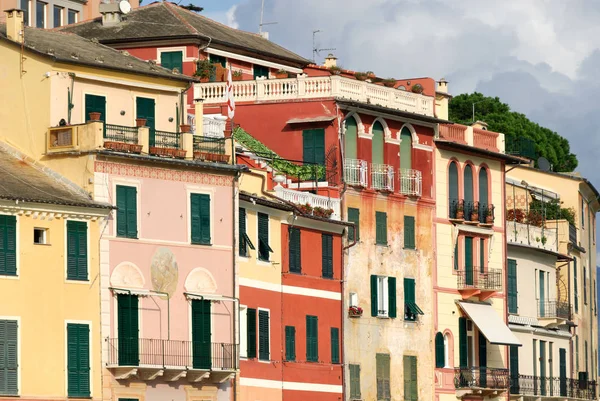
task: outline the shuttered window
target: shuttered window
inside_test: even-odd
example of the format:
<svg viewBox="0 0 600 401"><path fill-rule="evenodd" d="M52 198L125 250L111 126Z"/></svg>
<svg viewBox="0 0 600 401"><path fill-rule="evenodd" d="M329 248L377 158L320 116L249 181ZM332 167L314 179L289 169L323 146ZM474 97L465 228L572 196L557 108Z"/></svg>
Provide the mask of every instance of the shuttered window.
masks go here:
<svg viewBox="0 0 600 401"><path fill-rule="evenodd" d="M87 226L86 222L71 221L67 221L67 279L72 280L84 281L88 280L88 266L87 233Z"/></svg>
<svg viewBox="0 0 600 401"><path fill-rule="evenodd" d="M259 248L258 255L260 260L265 261L269 261L269 257L271 252L273 252L269 244L269 216L264 213L258 213L258 228Z"/></svg>
<svg viewBox="0 0 600 401"><path fill-rule="evenodd" d="M325 133L324 129L320 128L316 129L303 130L303 161L310 165L316 165L323 166L325 163Z"/></svg>
<svg viewBox="0 0 600 401"><path fill-rule="evenodd" d="M415 321L418 315L423 315L424 313L416 303L415 284L415 279L409 278L404 278L404 292L405 314L405 320L411 321Z"/></svg>
<svg viewBox="0 0 600 401"><path fill-rule="evenodd" d="M11 320L0 320L0 395L18 395L18 357L17 353L18 349L18 325L17 321Z"/></svg>
<svg viewBox="0 0 600 401"><path fill-rule="evenodd" d="M270 325L269 318L269 311L263 310L259 310L258 313L259 323L258 321L259 331L259 359L265 361L270 361L270 349L269 326Z"/></svg>
<svg viewBox="0 0 600 401"><path fill-rule="evenodd" d="M417 356L406 356L406 354L403 358L404 376L404 401L418 401L418 393L417 370Z"/></svg>
<svg viewBox="0 0 600 401"><path fill-rule="evenodd" d="M295 273L301 273L301 232L299 228L289 228L289 271Z"/></svg>
<svg viewBox="0 0 600 401"><path fill-rule="evenodd" d="M173 52L161 52L161 66L172 71L173 67L178 69L179 73L183 73L183 51L175 51Z"/></svg>
<svg viewBox="0 0 600 401"><path fill-rule="evenodd" d="M519 394L518 389L519 391L519 365L518 348L520 347L514 346L509 346L509 357L510 379L510 388L512 394Z"/></svg>
<svg viewBox="0 0 600 401"><path fill-rule="evenodd" d="M270 68L254 64L256 65L253 65L253 76L255 80L260 77L264 77L268 78L269 74L269 69Z"/></svg>
<svg viewBox="0 0 600 401"><path fill-rule="evenodd" d="M336 364L340 363L340 359L339 340L339 329L337 328L331 328L330 332L331 336L331 360L332 364Z"/></svg>
<svg viewBox="0 0 600 401"><path fill-rule="evenodd" d="M444 337L442 333L438 332L435 337L435 358L436 368L443 368L445 365L445 356Z"/></svg>
<svg viewBox="0 0 600 401"><path fill-rule="evenodd" d="M578 293L579 292L578 285L578 272L577 259L573 257L573 264L574 268L573 269L574 289L574 305L575 313L578 313L579 308Z"/></svg>
<svg viewBox="0 0 600 401"><path fill-rule="evenodd" d="M210 196L206 194L191 194L190 202L191 216L191 244L199 244L206 245L211 243L210 226Z"/></svg>
<svg viewBox="0 0 600 401"><path fill-rule="evenodd" d="M464 368L468 366L468 356L467 335L467 319L463 317L459 317L459 367Z"/></svg>
<svg viewBox="0 0 600 401"><path fill-rule="evenodd" d="M117 216L117 237L137 238L137 191L136 187L123 186L119 185L116 188Z"/></svg>
<svg viewBox="0 0 600 401"><path fill-rule="evenodd" d="M376 211L376 244L381 245L387 245L387 213Z"/></svg>
<svg viewBox="0 0 600 401"><path fill-rule="evenodd" d="M517 282L517 264L516 260L512 259L508 259L508 295L508 313L517 313L518 309Z"/></svg>
<svg viewBox="0 0 600 401"><path fill-rule="evenodd" d="M333 278L333 239L332 235L322 234L322 274L323 278Z"/></svg>
<svg viewBox="0 0 600 401"><path fill-rule="evenodd" d="M0 275L15 276L17 275L16 264L16 216L0 215Z"/></svg>
<svg viewBox="0 0 600 401"><path fill-rule="evenodd" d="M397 318L397 308L396 285L396 277L388 277L387 281L388 287L388 317L393 318Z"/></svg>
<svg viewBox="0 0 600 401"><path fill-rule="evenodd" d="M390 355L377 353L376 356L376 373L377 395L377 400L391 400L390 381Z"/></svg>
<svg viewBox="0 0 600 401"><path fill-rule="evenodd" d="M415 228L415 218L412 216L404 216L404 249L416 249Z"/></svg>
<svg viewBox="0 0 600 401"><path fill-rule="evenodd" d="M285 355L286 361L295 361L296 357L295 344L295 326L285 326Z"/></svg>
<svg viewBox="0 0 600 401"><path fill-rule="evenodd" d="M354 223L355 227L353 228L349 228L348 237L349 241L358 241L360 238L360 232L359 225L360 217L360 213L359 209L355 208L348 208L348 214L347 218L348 222Z"/></svg>
<svg viewBox="0 0 600 401"><path fill-rule="evenodd" d="M246 208L239 208L239 255L243 257L248 257L248 248L254 250L255 248L253 244L247 234L246 225Z"/></svg>
<svg viewBox="0 0 600 401"><path fill-rule="evenodd" d="M256 326L257 318L257 313L256 309L248 308L247 311L247 328L246 332L247 338L247 358L256 358L257 352L257 324Z"/></svg>
<svg viewBox="0 0 600 401"><path fill-rule="evenodd" d="M375 275L371 275L370 281L371 289L371 315L374 317L380 316L394 318L397 316L396 277L383 277Z"/></svg>
<svg viewBox="0 0 600 401"><path fill-rule="evenodd" d="M306 315L306 360L310 362L318 362L318 317Z"/></svg>
<svg viewBox="0 0 600 401"><path fill-rule="evenodd" d="M88 324L67 324L67 359L68 381L68 396L71 397L85 398L90 397L90 345L89 336L90 332Z"/></svg>
<svg viewBox="0 0 600 401"><path fill-rule="evenodd" d="M360 378L360 365L349 364L350 376L350 399L361 399Z"/></svg>

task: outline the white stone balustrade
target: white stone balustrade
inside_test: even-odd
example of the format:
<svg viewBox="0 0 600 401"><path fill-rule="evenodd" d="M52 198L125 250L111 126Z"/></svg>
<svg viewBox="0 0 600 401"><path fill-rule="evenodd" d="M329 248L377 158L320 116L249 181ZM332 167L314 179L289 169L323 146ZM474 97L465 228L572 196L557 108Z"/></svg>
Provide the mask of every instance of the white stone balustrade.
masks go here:
<svg viewBox="0 0 600 401"><path fill-rule="evenodd" d="M224 132L226 124L226 117L222 116L216 117L211 117L205 116L203 119L203 135L207 137L220 138L224 138Z"/></svg>
<svg viewBox="0 0 600 401"><path fill-rule="evenodd" d="M558 248L558 238L556 229L540 227L512 221L507 221L506 224L507 239L509 243L529 246L556 252Z"/></svg>
<svg viewBox="0 0 600 401"><path fill-rule="evenodd" d="M325 196L312 194L312 193L285 188L278 184L274 189L277 197L292 203L300 205L303 204L308 204L313 207L320 207L326 209L333 209L333 213L330 218L336 220L341 220L341 203L340 199L334 198L330 198Z"/></svg>

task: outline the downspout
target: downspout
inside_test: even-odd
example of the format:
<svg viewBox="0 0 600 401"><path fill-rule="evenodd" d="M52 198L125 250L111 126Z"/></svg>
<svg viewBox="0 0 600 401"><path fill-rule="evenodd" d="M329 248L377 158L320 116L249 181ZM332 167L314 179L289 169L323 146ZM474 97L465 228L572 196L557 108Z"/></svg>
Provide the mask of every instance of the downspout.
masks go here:
<svg viewBox="0 0 600 401"><path fill-rule="evenodd" d="M237 196L236 189L240 174L237 170L232 181L232 257L232 291L233 297L239 299L239 294L236 293L237 288L236 281L237 276L236 263L236 237L235 233L236 227L236 221L235 217L236 213L236 202ZM236 346L236 356L239 355L240 333L235 331L237 327L236 323L239 318L239 300L236 308L234 304L234 310L232 326L233 330L233 339ZM238 374L233 379L232 391L233 393L233 401L237 401L237 386ZM236 357L237 363L239 365L239 357ZM239 366L236 367L236 372L239 371Z"/></svg>
<svg viewBox="0 0 600 401"><path fill-rule="evenodd" d="M68 105L67 124L70 125L71 123L71 112L74 106L72 102L73 96L74 85L75 73L69 72L68 75L71 79L71 84L70 88L66 88L68 89Z"/></svg>
<svg viewBox="0 0 600 401"><path fill-rule="evenodd" d="M180 111L179 113L180 117L178 126L176 128L176 132L179 132L180 128L179 125L182 124L187 124L187 101L185 101L184 96L193 86L194 85L194 81L190 81L186 89L182 90L180 93L180 108L179 106Z"/></svg>
<svg viewBox="0 0 600 401"><path fill-rule="evenodd" d="M165 296L167 299L167 315L168 313L167 320L167 340L170 340L170 298L168 293L159 291L151 290L147 290L149 294L157 294ZM112 287L107 288L110 290L124 291L129 293L129 295L133 295L131 289Z"/></svg>
<svg viewBox="0 0 600 401"><path fill-rule="evenodd" d="M345 384L346 380L345 340L344 342L345 334L345 289L345 251L351 247L357 244L356 228L354 225L353 230L354 234L353 239L353 243L342 248L341 257L341 293L342 297L341 308L341 332L342 352L341 364L342 384L342 401L346 401L346 388ZM345 217L344 213L346 204L344 195L347 188L344 175L344 165L345 145L343 127L345 119L341 120L340 116L339 105L335 103L338 126L338 140L340 144L340 156L341 180L343 184L342 189L340 192L340 218L343 221Z"/></svg>

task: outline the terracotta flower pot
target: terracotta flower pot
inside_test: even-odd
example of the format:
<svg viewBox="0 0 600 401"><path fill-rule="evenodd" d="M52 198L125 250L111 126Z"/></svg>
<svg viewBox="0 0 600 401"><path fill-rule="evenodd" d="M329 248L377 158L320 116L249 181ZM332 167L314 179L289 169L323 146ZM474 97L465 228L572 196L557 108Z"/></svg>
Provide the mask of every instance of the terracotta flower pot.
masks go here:
<svg viewBox="0 0 600 401"><path fill-rule="evenodd" d="M141 153L142 149L142 145L138 144L130 144L130 152L133 153L137 153L137 154Z"/></svg>
<svg viewBox="0 0 600 401"><path fill-rule="evenodd" d="M471 215L471 221L473 222L477 222L479 220L479 216L477 212L473 212Z"/></svg>
<svg viewBox="0 0 600 401"><path fill-rule="evenodd" d="M147 120L143 118L136 118L136 127L143 127L147 124L146 123Z"/></svg>
<svg viewBox="0 0 600 401"><path fill-rule="evenodd" d="M91 112L90 111L89 116L90 121L100 121L101 115L101 113L99 112Z"/></svg>
<svg viewBox="0 0 600 401"><path fill-rule="evenodd" d="M228 163L230 158L230 156L226 154L223 154L219 155L218 161L224 163Z"/></svg>
<svg viewBox="0 0 600 401"><path fill-rule="evenodd" d="M104 144L104 148L107 149L112 150L116 150L116 142L110 141L105 141Z"/></svg>
<svg viewBox="0 0 600 401"><path fill-rule="evenodd" d="M457 211L456 218L461 220L464 219L464 211Z"/></svg>
<svg viewBox="0 0 600 401"><path fill-rule="evenodd" d="M486 217L486 223L488 224L492 224L494 223L494 219L493 215L489 214Z"/></svg>
<svg viewBox="0 0 600 401"><path fill-rule="evenodd" d="M161 156L164 155L164 149L158 147L153 146L149 147L149 153L157 156Z"/></svg>
<svg viewBox="0 0 600 401"><path fill-rule="evenodd" d="M205 160L207 160L208 154L207 152L195 151L193 154L194 159Z"/></svg>
<svg viewBox="0 0 600 401"><path fill-rule="evenodd" d="M283 79L288 78L288 74L287 72L285 73L276 73L275 75L277 79Z"/></svg>
<svg viewBox="0 0 600 401"><path fill-rule="evenodd" d="M191 125L183 124L182 125L181 123L180 128L181 133L187 133L191 132Z"/></svg>
<svg viewBox="0 0 600 401"><path fill-rule="evenodd" d="M201 79L200 77L200 82L203 83L208 83L209 81L209 77L202 77Z"/></svg>
<svg viewBox="0 0 600 401"><path fill-rule="evenodd" d="M184 159L186 156L186 150L184 149L176 149L174 153L174 157L177 158Z"/></svg>

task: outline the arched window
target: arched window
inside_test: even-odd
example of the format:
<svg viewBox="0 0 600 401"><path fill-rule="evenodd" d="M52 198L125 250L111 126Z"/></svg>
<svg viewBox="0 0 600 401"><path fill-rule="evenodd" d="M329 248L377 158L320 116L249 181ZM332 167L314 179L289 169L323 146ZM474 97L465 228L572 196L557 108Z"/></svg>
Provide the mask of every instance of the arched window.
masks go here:
<svg viewBox="0 0 600 401"><path fill-rule="evenodd" d="M456 162L452 161L449 166L448 178L449 186L449 213L451 218L456 218L456 214L458 205L459 193L458 172L458 168Z"/></svg>
<svg viewBox="0 0 600 401"><path fill-rule="evenodd" d="M438 332L435 337L435 358L436 368L443 368L445 365L445 355L446 357L444 335L440 332Z"/></svg>
<svg viewBox="0 0 600 401"><path fill-rule="evenodd" d="M357 159L357 134L358 136L357 122L354 117L349 117L346 121L345 143L345 150L344 157L350 159Z"/></svg>
<svg viewBox="0 0 600 401"><path fill-rule="evenodd" d="M412 169L412 136L410 130L406 127L404 127L401 132L400 137L401 142L400 145L400 168L405 169Z"/></svg>
<svg viewBox="0 0 600 401"><path fill-rule="evenodd" d="M464 209L465 219L470 220L471 213L473 209L474 193L473 178L473 174L472 167L467 164L464 168L464 197L463 195L464 203Z"/></svg>
<svg viewBox="0 0 600 401"><path fill-rule="evenodd" d="M488 187L488 172L485 167L481 167L479 174L478 180L479 190L479 217L484 223L487 216L489 208Z"/></svg>
<svg viewBox="0 0 600 401"><path fill-rule="evenodd" d="M384 164L384 129L381 123L378 121L373 124L372 130L372 164Z"/></svg>

